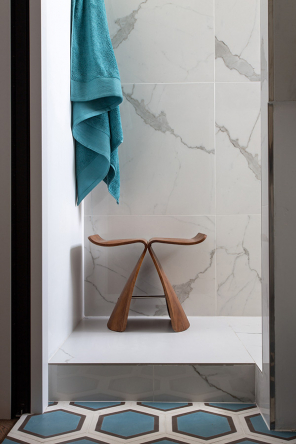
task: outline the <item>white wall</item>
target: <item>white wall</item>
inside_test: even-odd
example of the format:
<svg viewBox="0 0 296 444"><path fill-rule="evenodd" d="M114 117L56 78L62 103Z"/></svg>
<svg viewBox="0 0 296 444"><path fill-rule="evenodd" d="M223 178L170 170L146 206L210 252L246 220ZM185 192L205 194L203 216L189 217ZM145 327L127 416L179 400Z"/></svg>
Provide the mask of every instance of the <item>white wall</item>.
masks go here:
<svg viewBox="0 0 296 444"><path fill-rule="evenodd" d="M11 196L10 187L11 179L10 175L11 153L10 110L10 0L2 0L0 3L0 48L1 58L0 81L0 95L1 99L0 116L0 186L2 191L1 210L0 241L1 245L0 268L0 276L1 288L0 297L1 301L0 318L0 346L1 354L0 377L0 419L10 419L11 387L10 375L11 373L11 354L10 350L11 344L11 289L10 285L11 275L11 268L10 264L11 260Z"/></svg>
<svg viewBox="0 0 296 444"><path fill-rule="evenodd" d="M70 74L70 36L71 14L71 0L42 0L42 7L42 118L43 170L43 247L45 288L48 300L48 353L50 357L64 341L82 317L83 297L82 275L83 251L82 245L83 239L83 208L76 206L75 175L75 162L73 141L71 131Z"/></svg>

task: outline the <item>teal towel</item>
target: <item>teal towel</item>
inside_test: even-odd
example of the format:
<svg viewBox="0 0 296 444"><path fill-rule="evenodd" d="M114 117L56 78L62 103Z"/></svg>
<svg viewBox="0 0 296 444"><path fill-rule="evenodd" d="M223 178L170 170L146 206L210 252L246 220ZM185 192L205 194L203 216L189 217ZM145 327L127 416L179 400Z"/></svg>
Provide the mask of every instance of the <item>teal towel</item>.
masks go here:
<svg viewBox="0 0 296 444"><path fill-rule="evenodd" d="M122 129L119 109L119 105L122 101L122 94L120 77L110 38L107 21L104 0L72 0L71 64L71 90L72 112L72 133L75 140L76 162L77 206L100 181L104 180L110 193L118 203L120 192L120 179L118 155L118 147L123 141Z"/></svg>

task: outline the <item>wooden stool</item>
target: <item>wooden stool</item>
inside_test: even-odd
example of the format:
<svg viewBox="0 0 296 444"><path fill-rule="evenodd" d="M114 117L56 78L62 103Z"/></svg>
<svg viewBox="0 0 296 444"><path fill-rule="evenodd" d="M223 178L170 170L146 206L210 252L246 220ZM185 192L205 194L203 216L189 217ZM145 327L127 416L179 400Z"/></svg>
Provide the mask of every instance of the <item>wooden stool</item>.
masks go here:
<svg viewBox="0 0 296 444"><path fill-rule="evenodd" d="M137 277L141 267L144 258L148 249L161 281L163 288L172 327L175 332L181 332L187 330L190 325L188 319L174 290L161 265L152 247L153 243L161 243L173 245L195 245L204 241L207 236L199 232L193 239L163 238L151 238L148 243L145 239L122 239L107 241L103 239L98 235L93 235L88 238L93 244L108 247L112 247L137 243L143 243L144 249L139 259L127 281L125 286L119 297L107 324L109 329L114 331L121 332L125 331L127 324L129 310L133 292ZM144 298L148 296L141 296L140 298Z"/></svg>

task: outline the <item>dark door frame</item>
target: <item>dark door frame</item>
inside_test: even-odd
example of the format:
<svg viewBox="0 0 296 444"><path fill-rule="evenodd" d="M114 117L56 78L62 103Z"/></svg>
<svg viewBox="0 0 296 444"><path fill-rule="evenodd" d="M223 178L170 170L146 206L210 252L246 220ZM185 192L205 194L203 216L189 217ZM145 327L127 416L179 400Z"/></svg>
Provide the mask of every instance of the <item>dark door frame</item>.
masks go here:
<svg viewBox="0 0 296 444"><path fill-rule="evenodd" d="M31 271L30 266L30 81L29 30L29 0L11 0L11 200L11 329L12 355L11 394L11 414L13 418L30 411L30 395L31 391L30 376L31 372L30 363L30 278Z"/></svg>

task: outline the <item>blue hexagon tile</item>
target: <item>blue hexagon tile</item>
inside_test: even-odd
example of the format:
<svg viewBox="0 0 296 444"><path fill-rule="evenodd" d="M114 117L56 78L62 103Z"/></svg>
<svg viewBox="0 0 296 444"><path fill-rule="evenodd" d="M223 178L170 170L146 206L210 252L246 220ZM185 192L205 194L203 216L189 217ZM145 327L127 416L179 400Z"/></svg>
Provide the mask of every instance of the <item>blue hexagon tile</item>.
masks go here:
<svg viewBox="0 0 296 444"><path fill-rule="evenodd" d="M258 439L262 438L266 439L267 437L284 441L296 441L296 432L287 432L273 431L269 430L267 426L260 413L258 413L244 417L249 430L252 434L257 435Z"/></svg>
<svg viewBox="0 0 296 444"><path fill-rule="evenodd" d="M4 444L89 444L118 444L122 443L141 444L201 444L207 442L215 444L283 444L288 441L292 444L296 444L296 433L269 431L256 406L252 404L212 402L205 403L169 402L144 401L140 402L122 402L117 400L102 402L79 401L75 402L50 402L46 412L42 415L25 415L18 421L4 441Z"/></svg>
<svg viewBox="0 0 296 444"><path fill-rule="evenodd" d="M227 435L228 435L238 432L234 424L233 419L229 416L203 410L198 410L178 415L172 417L172 428L173 432L207 441Z"/></svg>
<svg viewBox="0 0 296 444"><path fill-rule="evenodd" d="M248 410L256 408L256 405L254 404L231 403L205 403L206 407L207 406L213 407L219 410L225 410L233 413L242 412L246 410Z"/></svg>
<svg viewBox="0 0 296 444"><path fill-rule="evenodd" d="M144 444L187 444L183 442L185 441L179 441L175 439L168 436L163 436L165 437L161 437L155 440L143 443Z"/></svg>
<svg viewBox="0 0 296 444"><path fill-rule="evenodd" d="M27 444L26 442L19 440L15 438L9 437L7 437L3 442L3 443L8 444Z"/></svg>
<svg viewBox="0 0 296 444"><path fill-rule="evenodd" d="M130 409L115 413L111 413L99 416L99 418L96 427L96 431L123 439L128 439L137 437L157 432L159 431L159 417L156 415L149 414Z"/></svg>
<svg viewBox="0 0 296 444"><path fill-rule="evenodd" d="M28 415L25 420L18 429L20 431L27 434L45 439L70 433L80 431L86 418L86 415L80 415L75 413L60 409L44 413L43 415Z"/></svg>
<svg viewBox="0 0 296 444"><path fill-rule="evenodd" d="M139 405L153 409L166 412L192 406L194 404L190 403L186 403L166 402L137 402L137 405Z"/></svg>
<svg viewBox="0 0 296 444"><path fill-rule="evenodd" d="M118 406L124 405L126 403L122 402L103 402L99 401L101 402L70 402L70 404L79 408L88 410L95 411L101 410Z"/></svg>
<svg viewBox="0 0 296 444"><path fill-rule="evenodd" d="M263 441L255 440L247 437L238 440L225 443L226 444L269 444Z"/></svg>

